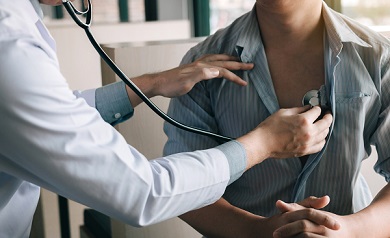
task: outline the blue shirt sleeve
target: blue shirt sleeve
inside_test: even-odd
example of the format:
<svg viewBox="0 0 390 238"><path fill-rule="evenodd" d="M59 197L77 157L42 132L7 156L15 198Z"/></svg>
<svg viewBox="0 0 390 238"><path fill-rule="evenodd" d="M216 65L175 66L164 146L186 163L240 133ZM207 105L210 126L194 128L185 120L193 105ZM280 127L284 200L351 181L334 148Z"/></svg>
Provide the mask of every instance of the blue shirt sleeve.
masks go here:
<svg viewBox="0 0 390 238"><path fill-rule="evenodd" d="M125 86L124 82L117 82L104 86L100 88L96 89L95 100L96 109L97 109L102 117L105 121L113 126L127 120L134 115L134 109L131 104L128 97Z"/></svg>

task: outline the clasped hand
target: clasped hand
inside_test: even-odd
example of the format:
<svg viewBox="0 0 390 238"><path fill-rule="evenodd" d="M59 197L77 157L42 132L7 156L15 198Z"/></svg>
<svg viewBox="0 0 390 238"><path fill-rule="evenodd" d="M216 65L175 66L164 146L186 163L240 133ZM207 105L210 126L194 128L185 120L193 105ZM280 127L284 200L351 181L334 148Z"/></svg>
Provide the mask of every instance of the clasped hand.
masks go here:
<svg viewBox="0 0 390 238"><path fill-rule="evenodd" d="M305 237L303 238L338 237L342 238L349 237L354 237L349 221L347 219L348 216L341 216L328 212L320 210L330 202L328 195L320 198L310 197L299 203L293 203L289 204L282 201L277 201L276 206L280 211L280 214L268 218L264 218L262 227L268 231L268 236L264 237L282 238L295 237L293 238Z"/></svg>

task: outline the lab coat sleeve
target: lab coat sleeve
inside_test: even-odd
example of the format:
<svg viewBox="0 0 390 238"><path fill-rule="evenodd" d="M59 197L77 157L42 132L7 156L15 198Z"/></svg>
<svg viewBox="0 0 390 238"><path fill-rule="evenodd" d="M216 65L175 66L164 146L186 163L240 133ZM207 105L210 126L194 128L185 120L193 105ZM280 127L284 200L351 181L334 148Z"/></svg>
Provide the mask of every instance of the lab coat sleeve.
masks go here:
<svg viewBox="0 0 390 238"><path fill-rule="evenodd" d="M155 223L212 203L221 197L229 180L229 166L225 154L219 149L211 149L167 156L149 161L134 148L128 145L123 137L109 124L104 121L96 109L88 105L84 99L77 98L69 88L66 81L60 73L56 59L50 56L43 45L33 37L22 35L5 41L0 44L0 104L1 117L0 134L1 171L10 175L33 183L134 226L141 226Z"/></svg>

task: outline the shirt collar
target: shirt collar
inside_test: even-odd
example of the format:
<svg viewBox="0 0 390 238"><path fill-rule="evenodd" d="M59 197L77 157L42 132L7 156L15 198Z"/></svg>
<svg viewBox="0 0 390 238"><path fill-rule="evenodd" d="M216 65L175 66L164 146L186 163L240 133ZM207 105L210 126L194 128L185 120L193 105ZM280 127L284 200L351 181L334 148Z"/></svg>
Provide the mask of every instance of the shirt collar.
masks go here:
<svg viewBox="0 0 390 238"><path fill-rule="evenodd" d="M242 62L252 62L259 49L263 48L263 44L258 24L255 5L251 11L242 17L241 21L245 23L240 25L243 26L236 45L236 54L240 57Z"/></svg>
<svg viewBox="0 0 390 238"><path fill-rule="evenodd" d="M363 47L372 47L372 46L356 34L346 22L345 16L343 16L339 13L336 12L328 7L324 1L323 4L322 12L325 25L329 42L329 46L331 50L336 52L340 52L342 48L342 43L349 42L357 44Z"/></svg>
<svg viewBox="0 0 390 238"><path fill-rule="evenodd" d="M325 2L323 2L323 16L328 37L329 42L329 46L333 52L341 52L343 42L350 42L355 43L364 47L372 47L371 45L357 35L347 24L340 14L335 12L327 6ZM243 20L247 23L244 24L236 45L236 52L243 62L251 62L256 54L260 48L263 48L263 45L260 31L258 25L255 5L250 12L243 16Z"/></svg>

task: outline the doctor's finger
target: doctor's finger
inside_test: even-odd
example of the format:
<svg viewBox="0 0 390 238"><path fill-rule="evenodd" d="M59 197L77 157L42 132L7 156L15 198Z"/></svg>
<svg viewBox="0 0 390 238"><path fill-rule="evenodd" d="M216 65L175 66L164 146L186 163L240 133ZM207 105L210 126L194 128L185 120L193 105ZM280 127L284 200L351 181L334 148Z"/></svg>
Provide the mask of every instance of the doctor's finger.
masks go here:
<svg viewBox="0 0 390 238"><path fill-rule="evenodd" d="M212 62L209 62L205 65L212 66L223 68L230 70L249 70L253 69L254 65L253 63L245 63L233 61L216 61Z"/></svg>
<svg viewBox="0 0 390 238"><path fill-rule="evenodd" d="M296 156L299 157L304 155L313 154L318 152L322 150L326 143L326 141L325 139L315 144L308 146L307 145L305 150L303 150L303 153L299 154L298 152Z"/></svg>
<svg viewBox="0 0 390 238"><path fill-rule="evenodd" d="M314 123L314 125L316 125L319 129L320 130L324 130L325 128L329 128L331 126L333 119L333 118L332 114L328 113L326 113L323 117Z"/></svg>
<svg viewBox="0 0 390 238"><path fill-rule="evenodd" d="M234 61L238 62L239 60L239 58L238 57L225 54L206 54L197 59L196 61L210 62L217 61Z"/></svg>
<svg viewBox="0 0 390 238"><path fill-rule="evenodd" d="M209 68L204 68L203 71L204 76L199 79L199 81L204 80L208 80L214 78L224 78L237 84L243 86L247 85L247 82L232 72L226 69L222 68L213 68L207 69ZM207 72L211 70L214 71L214 70L218 70L218 75L216 74L210 74Z"/></svg>
<svg viewBox="0 0 390 238"><path fill-rule="evenodd" d="M308 141L308 146L313 146L319 144L321 144L326 141L326 137L328 136L329 132L329 128L325 128L324 130L316 132L317 133L312 136L310 141Z"/></svg>
<svg viewBox="0 0 390 238"><path fill-rule="evenodd" d="M319 106L315 106L310 109L300 114L303 116L307 119L310 124L312 124L318 119L321 114L321 108Z"/></svg>

